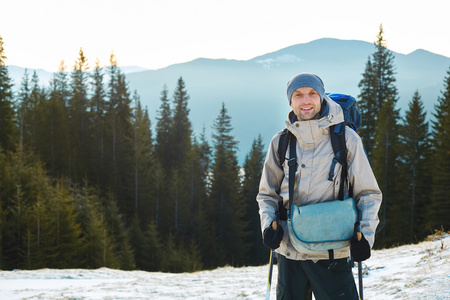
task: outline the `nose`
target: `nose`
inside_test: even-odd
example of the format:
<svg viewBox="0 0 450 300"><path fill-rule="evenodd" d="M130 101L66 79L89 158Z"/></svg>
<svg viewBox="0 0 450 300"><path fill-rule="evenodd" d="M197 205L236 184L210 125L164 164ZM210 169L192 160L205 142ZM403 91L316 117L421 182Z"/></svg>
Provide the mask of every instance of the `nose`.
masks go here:
<svg viewBox="0 0 450 300"><path fill-rule="evenodd" d="M312 99L311 98L309 95L303 95L305 96L301 97L301 102L302 104L306 104L310 103Z"/></svg>

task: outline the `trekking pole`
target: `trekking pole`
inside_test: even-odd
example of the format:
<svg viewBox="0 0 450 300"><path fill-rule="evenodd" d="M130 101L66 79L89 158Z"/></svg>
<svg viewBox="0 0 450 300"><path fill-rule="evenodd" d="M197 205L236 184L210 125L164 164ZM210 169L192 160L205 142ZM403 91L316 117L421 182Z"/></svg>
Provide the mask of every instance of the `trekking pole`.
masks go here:
<svg viewBox="0 0 450 300"><path fill-rule="evenodd" d="M269 300L270 298L271 283L273 268L273 260L275 255L275 251L273 250L271 250L270 255L269 264L268 281L266 293L266 300ZM273 230L277 231L277 222L273 220L272 225Z"/></svg>
<svg viewBox="0 0 450 300"><path fill-rule="evenodd" d="M362 262L358 262L358 270L359 288L359 294L360 300L363 300L363 285ZM355 224L355 230L358 243L360 241L362 237L360 223L358 222L356 223Z"/></svg>

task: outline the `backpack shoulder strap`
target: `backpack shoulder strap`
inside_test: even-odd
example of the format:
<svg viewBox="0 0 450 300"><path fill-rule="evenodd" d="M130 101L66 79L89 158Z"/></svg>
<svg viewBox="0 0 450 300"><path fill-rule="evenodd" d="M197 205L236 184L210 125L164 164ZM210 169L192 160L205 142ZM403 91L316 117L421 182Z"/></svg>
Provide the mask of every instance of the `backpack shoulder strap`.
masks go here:
<svg viewBox="0 0 450 300"><path fill-rule="evenodd" d="M345 137L345 126L343 122L339 124L333 125L330 129L330 135L333 151L335 155L332 161L328 180L332 181L334 176L334 171L336 163L339 162L342 167L338 197L339 200L344 200L344 190L345 184L348 180L347 177L348 173L347 154L348 151L346 146ZM350 191L351 194L351 188Z"/></svg>
<svg viewBox="0 0 450 300"><path fill-rule="evenodd" d="M327 94L329 98L333 100L341 106L344 116L344 123L337 124L330 128L330 136L335 156L333 160L328 179L333 181L335 164L338 162L342 165L341 179L339 193L338 197L340 200L344 200L344 191L345 183L349 181L347 177L348 173L347 153L348 153L345 141L345 127L347 126L355 131L361 127L362 119L359 111L356 105L356 99L350 95L342 94ZM352 187L349 185L349 196L352 197L353 195Z"/></svg>
<svg viewBox="0 0 450 300"><path fill-rule="evenodd" d="M292 208L294 195L295 175L297 167L296 143L296 139L294 135L291 134L291 138L287 140L289 140L289 145L290 151L288 163L289 169L289 181L288 185L289 193L289 201L288 217L289 221L291 218Z"/></svg>
<svg viewBox="0 0 450 300"><path fill-rule="evenodd" d="M290 138L290 136L294 137L286 127L281 133L278 145L278 149L277 152L281 167L282 166L286 158L286 153Z"/></svg>
<svg viewBox="0 0 450 300"><path fill-rule="evenodd" d="M280 138L278 143L278 147L277 151L278 157L280 164L281 168L286 159L286 155L287 149L289 144L293 145L293 149L295 149L296 138L286 127L281 133ZM283 201L278 202L278 209L280 220L287 220L287 210L283 205ZM293 161L296 166L296 152L293 157L291 152L290 157L288 161L290 176L293 171L294 176L291 178L295 178L295 165L293 169L290 163ZM291 191L291 187L294 183L290 178L289 183L289 194L293 193L293 188Z"/></svg>

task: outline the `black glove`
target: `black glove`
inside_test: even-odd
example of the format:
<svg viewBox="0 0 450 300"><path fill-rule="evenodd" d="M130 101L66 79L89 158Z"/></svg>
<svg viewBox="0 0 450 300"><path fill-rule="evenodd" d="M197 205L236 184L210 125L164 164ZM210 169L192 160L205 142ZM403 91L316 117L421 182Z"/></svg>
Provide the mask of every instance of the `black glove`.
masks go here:
<svg viewBox="0 0 450 300"><path fill-rule="evenodd" d="M361 240L357 241L356 237L351 239L351 255L354 261L359 262L361 262L371 257L371 251L370 246L368 242L365 238L361 233Z"/></svg>
<svg viewBox="0 0 450 300"><path fill-rule="evenodd" d="M264 230L263 235L263 244L273 250L277 249L279 247L284 234L283 229L280 225L277 226L277 230L272 229L272 224Z"/></svg>

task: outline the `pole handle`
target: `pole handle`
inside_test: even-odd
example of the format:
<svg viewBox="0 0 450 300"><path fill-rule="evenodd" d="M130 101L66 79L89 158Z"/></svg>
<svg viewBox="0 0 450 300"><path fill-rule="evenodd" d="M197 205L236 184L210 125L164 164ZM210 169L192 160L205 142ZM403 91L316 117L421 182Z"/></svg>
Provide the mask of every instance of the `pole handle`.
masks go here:
<svg viewBox="0 0 450 300"><path fill-rule="evenodd" d="M357 240L360 241L362 237L362 236L361 232L357 232L356 234L357 236Z"/></svg>
<svg viewBox="0 0 450 300"><path fill-rule="evenodd" d="M356 234L356 238L358 242L359 241L362 239L361 229L360 222L356 222L354 226L354 230Z"/></svg>

